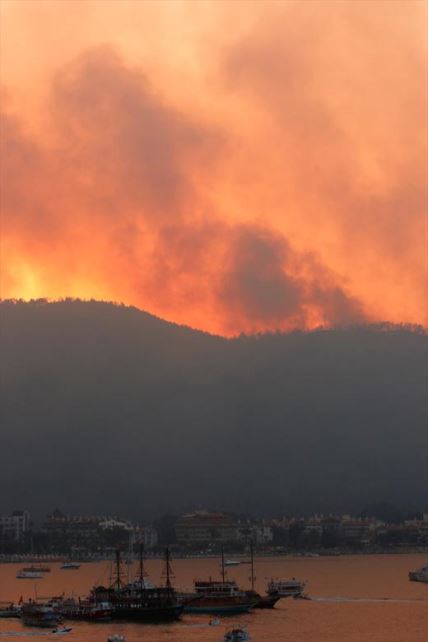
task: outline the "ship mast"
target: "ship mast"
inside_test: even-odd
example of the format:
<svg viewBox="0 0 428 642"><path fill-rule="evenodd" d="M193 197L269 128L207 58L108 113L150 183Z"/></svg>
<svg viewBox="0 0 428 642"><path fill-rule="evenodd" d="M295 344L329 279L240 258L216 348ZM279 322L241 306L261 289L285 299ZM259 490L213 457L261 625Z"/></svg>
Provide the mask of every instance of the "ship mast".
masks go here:
<svg viewBox="0 0 428 642"><path fill-rule="evenodd" d="M222 581L224 584L225 580L225 568L224 555L223 544L221 547L221 554L222 572Z"/></svg>
<svg viewBox="0 0 428 642"><path fill-rule="evenodd" d="M172 589L171 576L172 578L173 574L171 564L171 558L169 548L167 547L165 551L165 567L163 575L164 575L165 579L165 584L168 589Z"/></svg>
<svg viewBox="0 0 428 642"><path fill-rule="evenodd" d="M135 537L133 531L130 531L129 534L128 545L127 568L127 576L128 582L130 581L131 577L131 572L133 563L134 553L134 541Z"/></svg>
<svg viewBox="0 0 428 642"><path fill-rule="evenodd" d="M115 559L115 565L116 577L113 586L119 591L122 586L122 576L121 561L120 550L118 549L116 550Z"/></svg>
<svg viewBox="0 0 428 642"><path fill-rule="evenodd" d="M144 585L145 580L144 579L146 575L144 567L144 556L143 558L144 550L144 545L140 543L139 552L139 581L142 589Z"/></svg>
<svg viewBox="0 0 428 642"><path fill-rule="evenodd" d="M253 542L251 539L250 543L251 563L251 579L250 577L251 584L251 589L254 593L255 579L256 579L254 573L254 557Z"/></svg>

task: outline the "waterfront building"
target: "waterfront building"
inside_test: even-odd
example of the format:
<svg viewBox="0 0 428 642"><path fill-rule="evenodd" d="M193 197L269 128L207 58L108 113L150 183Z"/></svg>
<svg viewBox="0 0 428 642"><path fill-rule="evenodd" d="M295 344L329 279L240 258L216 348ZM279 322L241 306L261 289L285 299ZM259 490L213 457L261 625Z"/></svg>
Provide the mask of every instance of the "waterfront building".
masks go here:
<svg viewBox="0 0 428 642"><path fill-rule="evenodd" d="M141 528L139 531L140 535L140 542L143 543L145 550L149 550L155 548L158 544L158 534L156 529L150 526Z"/></svg>
<svg viewBox="0 0 428 642"><path fill-rule="evenodd" d="M353 543L363 545L368 545L370 542L370 525L368 520L358 519L353 519L347 515L346 518L342 520L341 528L341 532L344 543Z"/></svg>
<svg viewBox="0 0 428 642"><path fill-rule="evenodd" d="M271 544L273 540L273 530L271 526L263 523L248 523L246 524L238 524L236 528L237 530L237 539L244 544L245 544L251 541L255 546L265 546Z"/></svg>
<svg viewBox="0 0 428 642"><path fill-rule="evenodd" d="M0 530L2 535L10 538L17 542L22 541L25 535L29 532L30 526L30 515L28 511L23 510L19 511L15 511L7 516L0 516Z"/></svg>
<svg viewBox="0 0 428 642"><path fill-rule="evenodd" d="M206 546L212 543L237 543L240 539L238 525L232 517L226 514L218 512L198 511L181 516L176 522L175 527L177 543L184 546Z"/></svg>

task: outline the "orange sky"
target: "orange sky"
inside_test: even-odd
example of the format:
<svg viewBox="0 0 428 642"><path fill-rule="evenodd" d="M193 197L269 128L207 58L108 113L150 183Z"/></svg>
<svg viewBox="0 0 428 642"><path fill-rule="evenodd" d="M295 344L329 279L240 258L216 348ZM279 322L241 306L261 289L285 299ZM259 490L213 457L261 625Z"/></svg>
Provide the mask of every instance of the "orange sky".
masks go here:
<svg viewBox="0 0 428 642"><path fill-rule="evenodd" d="M1 298L64 297L98 298L132 304L167 319L223 334L377 321L428 324L427 270L428 252L427 218L427 3L422 1L276 1L250 2L71 0L1 0L1 58L2 111Z"/></svg>

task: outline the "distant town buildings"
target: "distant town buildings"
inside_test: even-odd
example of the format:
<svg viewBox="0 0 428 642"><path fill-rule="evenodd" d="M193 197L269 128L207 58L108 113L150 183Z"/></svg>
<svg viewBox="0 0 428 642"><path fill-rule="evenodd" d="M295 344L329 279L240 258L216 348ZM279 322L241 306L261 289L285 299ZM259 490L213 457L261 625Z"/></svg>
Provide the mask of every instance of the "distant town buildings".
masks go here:
<svg viewBox="0 0 428 642"><path fill-rule="evenodd" d="M274 544L296 549L334 549L338 548L355 550L371 548L408 547L424 547L428 546L428 517L425 513L421 519L416 519L399 523L386 523L374 517L357 518L349 515L335 516L316 515L308 519L288 518L273 521L274 535Z"/></svg>
<svg viewBox="0 0 428 642"><path fill-rule="evenodd" d="M314 515L307 518L293 517L283 517L270 520L263 520L204 510L199 510L176 517L166 516L153 524L142 526L116 516L65 515L59 510L54 510L37 530L31 523L29 512L24 510L0 517L0 554L29 551L39 554L63 555L84 558L112 556L117 547L128 555L137 553L141 543L147 555L160 553L166 544L178 553L209 552L217 554L221 547L231 551L247 551L250 541L260 551L270 553L316 551L361 551L423 549L428 548L428 510L411 519L390 523L371 517L357 517L349 515Z"/></svg>
<svg viewBox="0 0 428 642"><path fill-rule="evenodd" d="M25 511L15 511L7 516L0 516L0 531L2 535L11 539L17 542L21 542L29 531L30 527L30 516L29 512L24 510Z"/></svg>
<svg viewBox="0 0 428 642"><path fill-rule="evenodd" d="M57 509L46 518L35 541L41 546L54 552L59 553L78 551L79 555L83 551L89 554L100 552L117 547L123 548L127 547L130 540L137 528L130 521L111 516L83 515L73 516L65 515Z"/></svg>

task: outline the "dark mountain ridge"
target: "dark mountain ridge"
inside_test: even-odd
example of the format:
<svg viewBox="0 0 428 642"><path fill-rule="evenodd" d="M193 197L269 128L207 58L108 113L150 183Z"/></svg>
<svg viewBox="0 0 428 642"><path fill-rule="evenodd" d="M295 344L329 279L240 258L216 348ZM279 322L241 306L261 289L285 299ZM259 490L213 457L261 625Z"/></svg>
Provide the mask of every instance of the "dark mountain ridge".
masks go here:
<svg viewBox="0 0 428 642"><path fill-rule="evenodd" d="M224 339L163 321L136 309L105 303L66 300L62 302L1 302L1 416L0 483L3 510L24 507L41 514L56 505L71 513L107 513L150 517L168 510L177 512L200 505L263 514L312 511L359 510L366 504L386 499L400 505L428 505L427 335L419 329L384 325Z"/></svg>

